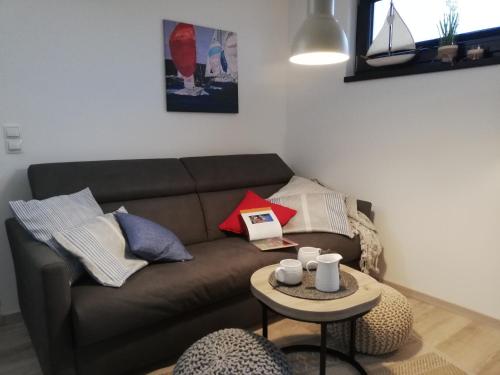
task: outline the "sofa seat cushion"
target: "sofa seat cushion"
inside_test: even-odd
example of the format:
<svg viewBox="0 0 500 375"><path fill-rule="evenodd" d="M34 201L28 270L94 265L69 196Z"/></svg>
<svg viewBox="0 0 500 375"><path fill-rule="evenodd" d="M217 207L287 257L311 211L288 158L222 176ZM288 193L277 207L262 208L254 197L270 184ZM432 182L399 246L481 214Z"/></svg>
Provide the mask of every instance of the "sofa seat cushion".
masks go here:
<svg viewBox="0 0 500 375"><path fill-rule="evenodd" d="M351 265L353 262L357 264L361 256L361 249L359 235L351 239L343 235L328 233L301 233L299 234L287 234L286 238L298 243L298 247L307 246L317 247L325 250L329 250L332 252L340 253L343 258L342 263Z"/></svg>
<svg viewBox="0 0 500 375"><path fill-rule="evenodd" d="M218 240L187 246L188 251L195 257L193 261L181 263L167 263L150 265L129 278L123 286L117 289L103 287L88 279L83 280L72 287L72 299L73 303L72 314L76 342L78 346L84 346L137 330L178 316L188 311L192 311L244 293L248 293L250 276L255 271L264 266L276 263L283 259L296 256L296 249L290 249L268 252L262 252L242 238L226 238Z"/></svg>

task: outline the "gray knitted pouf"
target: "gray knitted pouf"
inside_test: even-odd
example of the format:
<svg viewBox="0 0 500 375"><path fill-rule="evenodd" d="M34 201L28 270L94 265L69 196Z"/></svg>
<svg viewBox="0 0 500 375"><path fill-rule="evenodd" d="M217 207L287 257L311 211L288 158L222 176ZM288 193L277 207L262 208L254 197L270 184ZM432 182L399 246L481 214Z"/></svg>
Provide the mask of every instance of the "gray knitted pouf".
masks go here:
<svg viewBox="0 0 500 375"><path fill-rule="evenodd" d="M410 334L413 323L413 315L411 307L405 296L388 285L381 284L382 290L381 299L378 305L367 314L357 320L355 338L355 345L356 351L364 354L375 355L385 354L399 349L407 340ZM328 331L334 340L347 347L350 337L350 322L342 322L328 325Z"/></svg>
<svg viewBox="0 0 500 375"><path fill-rule="evenodd" d="M241 329L224 329L208 335L199 340L186 350L179 359L174 369L174 375L194 375L198 374L209 375L236 375L240 374L257 375L285 375L292 374L286 356L275 345L263 337Z"/></svg>

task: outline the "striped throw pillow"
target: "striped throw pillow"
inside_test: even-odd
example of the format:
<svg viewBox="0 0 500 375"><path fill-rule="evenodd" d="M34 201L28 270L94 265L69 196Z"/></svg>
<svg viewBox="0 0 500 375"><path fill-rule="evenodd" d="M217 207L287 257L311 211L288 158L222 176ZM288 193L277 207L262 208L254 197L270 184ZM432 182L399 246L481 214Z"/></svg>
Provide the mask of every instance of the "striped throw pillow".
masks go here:
<svg viewBox="0 0 500 375"><path fill-rule="evenodd" d="M340 193L331 191L324 193L310 193L268 198L269 201L295 209L297 213L283 228L283 233L288 234L292 233L317 232L326 232L340 234L353 238L354 234L350 225L348 218L344 195Z"/></svg>
<svg viewBox="0 0 500 375"><path fill-rule="evenodd" d="M129 250L119 225L112 212L95 218L78 227L69 229L55 234L54 236L58 243L79 259L90 274L101 284L105 286L116 287L121 287L131 275L146 266L149 262L136 258Z"/></svg>
<svg viewBox="0 0 500 375"><path fill-rule="evenodd" d="M11 208L19 223L37 240L46 244L65 260L70 272L70 280L73 282L84 273L84 269L76 258L59 245L53 236L57 232L76 227L81 225L87 221L103 214L102 209L95 200L89 188L87 188L79 192L69 195L64 195L53 197L43 200L22 201L22 200L9 202Z"/></svg>
<svg viewBox="0 0 500 375"><path fill-rule="evenodd" d="M287 185L286 185L270 197L271 199L300 194L325 193L333 193L338 191L328 188L316 179L313 180L295 175L290 180ZM343 194L345 199L345 203L347 207L347 212L348 216L358 220L357 199L351 195Z"/></svg>

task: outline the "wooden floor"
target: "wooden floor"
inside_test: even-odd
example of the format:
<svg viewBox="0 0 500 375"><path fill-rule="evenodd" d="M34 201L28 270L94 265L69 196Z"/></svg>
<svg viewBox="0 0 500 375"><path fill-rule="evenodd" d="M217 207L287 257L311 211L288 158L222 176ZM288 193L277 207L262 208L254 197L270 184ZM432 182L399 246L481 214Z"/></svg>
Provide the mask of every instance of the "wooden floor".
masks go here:
<svg viewBox="0 0 500 375"><path fill-rule="evenodd" d="M415 318L414 331L410 340L401 350L393 354L379 357L360 356L356 357L365 367L369 373L384 364L407 360L424 353L431 352L436 352L444 358L470 374L487 375L500 375L500 328L480 321L475 321L470 318L410 297L410 302L413 308ZM0 326L0 375L34 375L41 374L37 361L24 325L19 322ZM269 328L269 338L280 346L295 343L317 342L319 330L317 325L296 322L289 320L284 320L273 323ZM155 371L155 375L171 374L172 368Z"/></svg>

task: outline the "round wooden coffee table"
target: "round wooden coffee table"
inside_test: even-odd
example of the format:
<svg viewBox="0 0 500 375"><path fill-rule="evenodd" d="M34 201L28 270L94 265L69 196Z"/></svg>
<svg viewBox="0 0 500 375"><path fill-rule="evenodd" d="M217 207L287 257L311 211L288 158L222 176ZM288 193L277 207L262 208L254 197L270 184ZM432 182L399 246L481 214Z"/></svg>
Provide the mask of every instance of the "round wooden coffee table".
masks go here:
<svg viewBox="0 0 500 375"><path fill-rule="evenodd" d="M381 292L380 284L370 276L341 264L341 270L347 272L356 278L359 288L355 293L347 297L334 300L310 300L290 296L273 288L269 282L269 277L278 265L272 265L260 269L251 276L251 292L262 303L262 324L263 336L267 338L268 330L268 309L286 317L300 321L317 323L321 325L321 342L319 346L313 345L297 345L281 348L286 353L305 351L320 352L320 374L324 375L326 370L326 355L330 354L350 364L362 374L367 373L355 359L355 342L356 320L367 313L379 303ZM327 323L350 321L350 338L349 353L345 354L327 347Z"/></svg>

